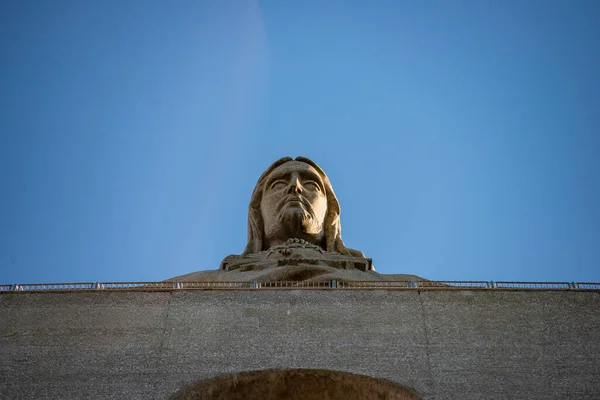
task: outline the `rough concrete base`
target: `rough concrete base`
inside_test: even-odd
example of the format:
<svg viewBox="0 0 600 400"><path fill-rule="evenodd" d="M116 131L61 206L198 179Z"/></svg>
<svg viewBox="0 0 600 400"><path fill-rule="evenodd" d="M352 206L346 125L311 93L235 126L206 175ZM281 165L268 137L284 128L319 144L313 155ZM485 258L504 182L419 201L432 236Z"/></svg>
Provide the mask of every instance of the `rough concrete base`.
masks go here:
<svg viewBox="0 0 600 400"><path fill-rule="evenodd" d="M600 293L567 291L439 290L297 290L181 291L166 292L2 293L0 300L0 399L58 398L63 399L147 398L164 399L190 384L224 374L266 369L303 368L349 372L384 379L413 388L426 399L596 399L600 388Z"/></svg>

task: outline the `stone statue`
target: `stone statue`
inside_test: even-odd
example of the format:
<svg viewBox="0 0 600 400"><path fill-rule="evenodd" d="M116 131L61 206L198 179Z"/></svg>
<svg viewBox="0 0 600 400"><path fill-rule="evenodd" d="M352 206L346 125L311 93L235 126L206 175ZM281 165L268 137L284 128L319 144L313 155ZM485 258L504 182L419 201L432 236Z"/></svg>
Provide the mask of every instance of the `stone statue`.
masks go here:
<svg viewBox="0 0 600 400"><path fill-rule="evenodd" d="M248 219L248 242L241 256L233 255L226 257L221 264L221 269L230 270L241 268L246 270L288 265L324 265L337 268L355 268L365 271L374 269L370 259L365 258L362 252L346 247L341 237L340 206L327 176L316 163L306 157L285 157L274 162L260 177L251 196Z"/></svg>
<svg viewBox="0 0 600 400"><path fill-rule="evenodd" d="M273 163L260 177L254 189L250 200L248 218L248 242L241 255L232 255L225 257L218 270L199 271L172 278L168 281L241 282L306 281L310 282L347 281L382 281L419 279L415 276L402 274L384 275L375 272L371 259L365 257L362 252L346 247L341 237L340 206L327 176L321 168L311 160L303 157L285 157Z"/></svg>

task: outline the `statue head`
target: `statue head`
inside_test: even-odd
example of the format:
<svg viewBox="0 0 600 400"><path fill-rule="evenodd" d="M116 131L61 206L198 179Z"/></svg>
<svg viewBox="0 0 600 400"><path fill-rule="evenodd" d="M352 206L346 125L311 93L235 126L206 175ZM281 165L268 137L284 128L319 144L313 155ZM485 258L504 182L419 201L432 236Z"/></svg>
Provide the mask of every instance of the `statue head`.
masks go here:
<svg viewBox="0 0 600 400"><path fill-rule="evenodd" d="M249 207L248 226L248 243L242 255L257 253L284 242L291 238L299 238L320 246L323 250L354 256L365 257L360 251L346 248L341 237L340 206L328 178L322 169L310 159L302 157L295 158L285 157L273 163L260 177L253 191Z"/></svg>

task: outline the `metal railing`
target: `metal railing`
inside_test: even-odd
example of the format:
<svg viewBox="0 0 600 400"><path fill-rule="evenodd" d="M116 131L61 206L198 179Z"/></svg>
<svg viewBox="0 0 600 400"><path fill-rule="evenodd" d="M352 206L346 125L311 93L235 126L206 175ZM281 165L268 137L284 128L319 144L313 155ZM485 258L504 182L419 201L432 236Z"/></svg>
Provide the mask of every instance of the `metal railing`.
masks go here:
<svg viewBox="0 0 600 400"><path fill-rule="evenodd" d="M264 283L257 282L258 288L282 288L297 289L309 289L330 288L335 287L335 281L316 282L306 281L274 281L272 282L262 282Z"/></svg>
<svg viewBox="0 0 600 400"><path fill-rule="evenodd" d="M332 289L351 290L368 289L401 290L469 290L473 289L492 290L583 290L600 291L600 282L539 282L479 281L429 281L421 280L399 281L341 281L331 280L322 282L302 281L278 281L268 282L248 281L226 282L173 282L169 281L157 282L101 282L30 284L0 284L0 292L15 292L60 291L64 292L77 291L95 291L99 290L118 291L156 291L189 290L197 289L202 290L270 289Z"/></svg>
<svg viewBox="0 0 600 400"><path fill-rule="evenodd" d="M571 285L575 283L563 282L495 282L496 288L500 288L503 289L507 288L514 289L572 289Z"/></svg>
<svg viewBox="0 0 600 400"><path fill-rule="evenodd" d="M407 288L414 287L410 285L410 281L341 281L336 283L336 287L342 289L361 289L382 288L386 289Z"/></svg>
<svg viewBox="0 0 600 400"><path fill-rule="evenodd" d="M600 283L586 282L579 282L574 284L577 285L578 290L579 289L592 290L600 290Z"/></svg>
<svg viewBox="0 0 600 400"><path fill-rule="evenodd" d="M254 288L254 282L249 282L239 281L237 282L169 282L174 288L181 289L235 289L250 288Z"/></svg>
<svg viewBox="0 0 600 400"><path fill-rule="evenodd" d="M8 286L10 291L52 291L85 290L94 289L95 283L85 282L83 283L59 283L37 284L29 284L7 285L0 285L3 291L4 287Z"/></svg>
<svg viewBox="0 0 600 400"><path fill-rule="evenodd" d="M99 289L114 290L121 290L144 289L144 290L153 289L157 290L164 289L173 289L172 283L168 282L107 282L105 283L98 283L94 289L101 290Z"/></svg>
<svg viewBox="0 0 600 400"><path fill-rule="evenodd" d="M415 281L415 287L422 288L487 288L491 287L490 282L482 281Z"/></svg>

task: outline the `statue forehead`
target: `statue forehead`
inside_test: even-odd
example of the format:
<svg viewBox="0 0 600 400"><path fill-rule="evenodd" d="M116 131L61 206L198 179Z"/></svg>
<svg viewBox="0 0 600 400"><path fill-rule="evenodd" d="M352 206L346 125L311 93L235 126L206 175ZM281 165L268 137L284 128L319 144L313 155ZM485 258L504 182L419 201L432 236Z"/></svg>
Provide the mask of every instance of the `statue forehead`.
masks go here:
<svg viewBox="0 0 600 400"><path fill-rule="evenodd" d="M300 161L292 160L285 163L279 166L269 173L269 178L276 176L281 176L295 172L299 172L300 173L305 172L315 176L320 179L321 177L318 171L310 165L306 163Z"/></svg>

